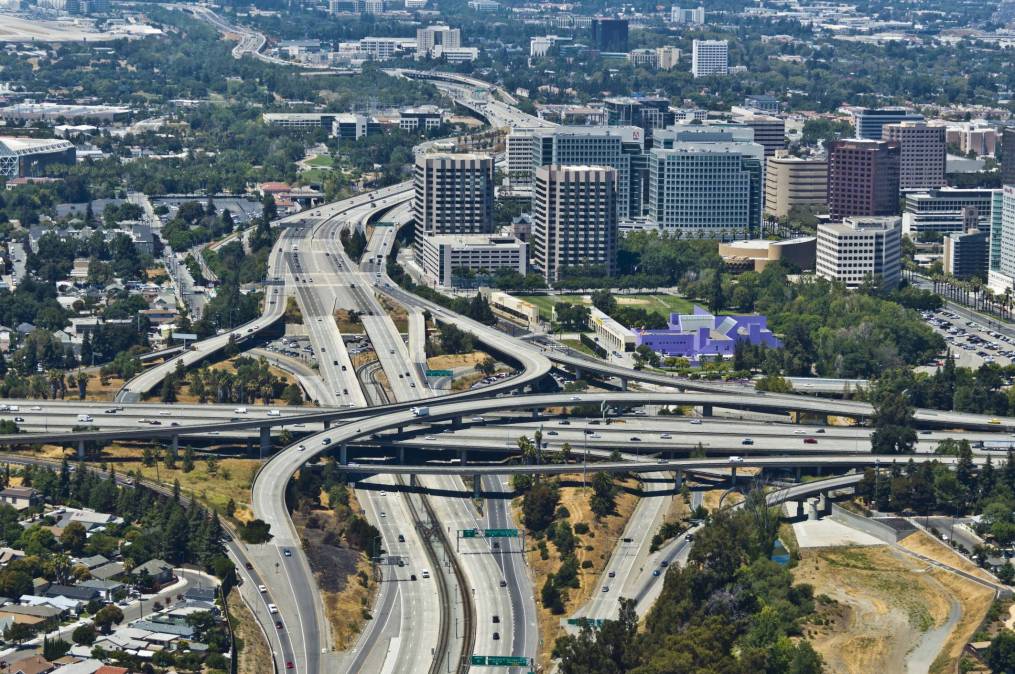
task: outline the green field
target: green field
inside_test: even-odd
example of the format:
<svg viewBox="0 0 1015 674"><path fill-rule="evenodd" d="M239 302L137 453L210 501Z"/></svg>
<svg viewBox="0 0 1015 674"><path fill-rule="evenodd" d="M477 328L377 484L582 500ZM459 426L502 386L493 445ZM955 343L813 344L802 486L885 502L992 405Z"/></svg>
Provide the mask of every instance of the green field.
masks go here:
<svg viewBox="0 0 1015 674"><path fill-rule="evenodd" d="M692 303L684 298L663 294L637 294L633 295L616 295L619 304L639 307L668 318L670 312L687 313L692 313L693 309ZM530 302L538 308L542 319L549 321L551 317L552 308L555 303L562 302L573 304L590 304L580 295L518 295L517 298Z"/></svg>
<svg viewBox="0 0 1015 674"><path fill-rule="evenodd" d="M330 168L334 166L334 159L328 155L319 155L307 161L306 164L313 167L319 167Z"/></svg>

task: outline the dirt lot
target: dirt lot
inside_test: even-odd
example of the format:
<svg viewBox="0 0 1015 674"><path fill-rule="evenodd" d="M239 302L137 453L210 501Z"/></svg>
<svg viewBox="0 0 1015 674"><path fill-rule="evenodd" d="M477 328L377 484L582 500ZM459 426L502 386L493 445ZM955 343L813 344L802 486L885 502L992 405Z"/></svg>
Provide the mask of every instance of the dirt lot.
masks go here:
<svg viewBox="0 0 1015 674"><path fill-rule="evenodd" d="M949 651L960 651L967 632L971 633L983 614L975 609L981 603L985 612L989 604L975 596L975 586L943 571L928 571L925 564L886 546L848 547L801 551L801 561L794 571L795 581L813 584L816 595L825 595L834 601L830 603L819 602L818 618L805 628L805 634L825 660L827 672L838 674L866 674L872 672L906 672L906 656L917 646L927 631L946 623L953 603L957 601L962 607L962 615L943 645Z"/></svg>
<svg viewBox="0 0 1015 674"><path fill-rule="evenodd" d="M405 308L401 305L393 302L383 295L378 295L382 307L392 320L398 331L403 334L408 333L408 316Z"/></svg>
<svg viewBox="0 0 1015 674"><path fill-rule="evenodd" d="M340 309L335 312L335 318L336 324L340 332L344 335L356 334L360 335L364 334L365 329L362 323L358 318L352 321L349 310Z"/></svg>
<svg viewBox="0 0 1015 674"><path fill-rule="evenodd" d="M97 373L93 373L91 378L88 383L86 393L85 400L92 401L112 401L117 393L124 384L124 380L118 377L114 376L107 377L104 385L101 377ZM68 391L75 394L73 397L76 398L76 391ZM68 400L72 397L68 395Z"/></svg>
<svg viewBox="0 0 1015 674"><path fill-rule="evenodd" d="M263 664L271 660L271 654L268 646L264 640L264 636L253 615L241 599L237 590L233 588L227 597L227 602L231 617L233 630L238 643L242 642L238 656L238 674L258 674L263 671Z"/></svg>
<svg viewBox="0 0 1015 674"><path fill-rule="evenodd" d="M560 504L568 509L572 526L584 521L589 527L589 534L576 535L579 543L575 553L580 565L584 560L592 561L592 568L579 569L580 588L569 590L565 607L565 616L586 602L594 589L599 575L604 569L615 542L623 531L637 503L638 497L621 488L616 501L617 507L615 515L597 521L589 508L591 488L583 491L580 485L581 475L561 476ZM539 661L545 671L550 661L550 653L556 640L563 632L560 622L561 616L553 614L542 606L537 597L537 610L541 642ZM533 575L534 586L538 591L543 585L548 575L559 570L560 558L553 544L548 542L549 559L543 560L534 542L527 548L527 560ZM521 498L513 502L515 520L521 522ZM621 484L629 488L634 488L638 485L634 479Z"/></svg>
<svg viewBox="0 0 1015 674"><path fill-rule="evenodd" d="M427 358L427 366L431 369L453 369L458 367L469 366L473 367L489 356L483 351L475 351L467 354L456 354L435 356Z"/></svg>

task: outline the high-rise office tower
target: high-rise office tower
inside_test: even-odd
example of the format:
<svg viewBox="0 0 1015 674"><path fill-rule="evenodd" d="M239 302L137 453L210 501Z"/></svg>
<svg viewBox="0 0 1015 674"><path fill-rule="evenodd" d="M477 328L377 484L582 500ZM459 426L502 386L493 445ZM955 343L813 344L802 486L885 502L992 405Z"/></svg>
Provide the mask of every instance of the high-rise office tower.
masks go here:
<svg viewBox="0 0 1015 674"><path fill-rule="evenodd" d="M777 151L785 149L786 145L785 130L785 120L776 116L757 113L746 109L735 107L733 120L741 124L751 127L754 131L754 141L762 145L765 149L765 157L772 157Z"/></svg>
<svg viewBox="0 0 1015 674"><path fill-rule="evenodd" d="M902 107L887 107L885 108L857 108L852 110L855 128L855 135L856 139L882 140L884 125L908 121L924 121L924 116Z"/></svg>
<svg viewBox="0 0 1015 674"><path fill-rule="evenodd" d="M847 139L829 142L828 202L830 219L839 220L848 216L885 216L899 214L899 176L901 151L897 142Z"/></svg>
<svg viewBox="0 0 1015 674"><path fill-rule="evenodd" d="M674 5L671 9L670 20L674 23L682 24L703 25L705 22L705 9L702 5L696 8L682 8Z"/></svg>
<svg viewBox="0 0 1015 674"><path fill-rule="evenodd" d="M618 218L625 219L641 216L643 208L644 183L647 177L647 166L644 151L644 130L634 126L603 126L599 127L563 126L552 128L513 129L507 139L509 179L513 187L525 187L533 183L536 170L541 166L563 165L608 166L617 171L617 202Z"/></svg>
<svg viewBox="0 0 1015 674"><path fill-rule="evenodd" d="M681 231L685 236L724 239L743 238L760 232L763 197L764 147L752 141L752 130L735 125L717 126L701 126L685 125L668 129L655 139L655 145L648 155L649 180L648 219L663 231Z"/></svg>
<svg viewBox="0 0 1015 674"><path fill-rule="evenodd" d="M1001 139L1001 159L1002 185L1010 185L1015 184L1015 127L1004 127Z"/></svg>
<svg viewBox="0 0 1015 674"><path fill-rule="evenodd" d="M491 156L476 154L424 154L417 157L414 169L414 188L413 211L417 237L442 234L478 234L491 232L493 227L494 186L493 182L494 164Z"/></svg>
<svg viewBox="0 0 1015 674"><path fill-rule="evenodd" d="M595 49L602 52L628 52L628 21L624 19L598 17L592 20L592 39Z"/></svg>
<svg viewBox="0 0 1015 674"><path fill-rule="evenodd" d="M900 190L930 189L942 187L946 184L945 173L946 151L946 129L942 126L929 126L923 122L903 122L883 125L883 140L897 142L900 146Z"/></svg>
<svg viewBox="0 0 1015 674"><path fill-rule="evenodd" d="M533 200L532 251L532 264L550 284L560 280L568 269L611 275L615 273L618 231L617 208L617 171L611 167L595 166L566 166L553 165L540 167L536 172Z"/></svg>
<svg viewBox="0 0 1015 674"><path fill-rule="evenodd" d="M461 31L457 28L451 28L445 25L433 25L417 29L417 45L416 58L424 58L431 55L437 47L444 49L456 49L461 47Z"/></svg>
<svg viewBox="0 0 1015 674"><path fill-rule="evenodd" d="M828 163L826 159L806 159L789 156L784 151L767 158L765 178L765 212L772 217L778 218L787 217L795 207L806 207L817 208L827 203Z"/></svg>
<svg viewBox="0 0 1015 674"><path fill-rule="evenodd" d="M701 40L695 39L692 44L692 75L696 78L717 75L727 75L729 71L728 64L728 42L723 40Z"/></svg>

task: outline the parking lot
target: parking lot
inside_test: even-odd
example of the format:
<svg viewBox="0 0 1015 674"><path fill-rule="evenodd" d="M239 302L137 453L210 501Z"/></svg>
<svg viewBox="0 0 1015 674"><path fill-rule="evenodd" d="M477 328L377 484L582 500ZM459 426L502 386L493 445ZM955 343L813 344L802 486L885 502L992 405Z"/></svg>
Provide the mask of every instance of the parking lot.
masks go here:
<svg viewBox="0 0 1015 674"><path fill-rule="evenodd" d="M996 363L1003 366L1009 365L1015 358L1015 339L1006 336L991 330L984 325L971 320L967 320L947 310L942 309L935 312L922 312L923 319L937 332L943 336L955 358L957 365L962 367L977 368L986 363Z"/></svg>

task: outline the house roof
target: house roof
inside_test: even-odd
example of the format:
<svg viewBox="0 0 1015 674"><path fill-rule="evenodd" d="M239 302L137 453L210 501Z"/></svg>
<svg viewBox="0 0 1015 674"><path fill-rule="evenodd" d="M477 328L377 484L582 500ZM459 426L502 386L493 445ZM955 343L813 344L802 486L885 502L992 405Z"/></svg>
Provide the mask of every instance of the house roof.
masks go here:
<svg viewBox="0 0 1015 674"><path fill-rule="evenodd" d="M120 562L111 562L90 570L93 577L103 580L107 580L123 573L125 569L124 565Z"/></svg>
<svg viewBox="0 0 1015 674"><path fill-rule="evenodd" d="M56 597L61 596L72 599L87 601L97 597L99 593L98 589L88 587L54 584L45 592L45 596L50 597Z"/></svg>
<svg viewBox="0 0 1015 674"><path fill-rule="evenodd" d="M150 575L158 575L173 569L172 565L160 559L152 559L136 567L132 570L131 575L137 575L142 572L146 572Z"/></svg>
<svg viewBox="0 0 1015 674"><path fill-rule="evenodd" d="M37 654L33 654L10 665L9 671L13 674L45 674L54 670L56 665Z"/></svg>

